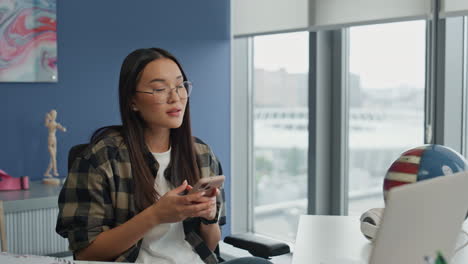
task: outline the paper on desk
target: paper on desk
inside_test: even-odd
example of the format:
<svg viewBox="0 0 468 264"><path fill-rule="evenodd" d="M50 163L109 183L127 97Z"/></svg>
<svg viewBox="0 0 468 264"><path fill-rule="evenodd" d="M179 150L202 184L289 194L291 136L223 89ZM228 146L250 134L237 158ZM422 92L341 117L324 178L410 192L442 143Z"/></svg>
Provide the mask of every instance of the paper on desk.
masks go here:
<svg viewBox="0 0 468 264"><path fill-rule="evenodd" d="M59 258L42 256L30 255L24 255L1 252L0 255L0 263L17 264L73 264L73 262L68 260Z"/></svg>
<svg viewBox="0 0 468 264"><path fill-rule="evenodd" d="M76 261L59 258L43 256L31 255L25 255L9 253L4 252L0 252L0 263L5 264L3 263L14 264L103 264L109 262L86 261ZM120 264L125 264L124 262ZM131 264L136 264L135 262Z"/></svg>

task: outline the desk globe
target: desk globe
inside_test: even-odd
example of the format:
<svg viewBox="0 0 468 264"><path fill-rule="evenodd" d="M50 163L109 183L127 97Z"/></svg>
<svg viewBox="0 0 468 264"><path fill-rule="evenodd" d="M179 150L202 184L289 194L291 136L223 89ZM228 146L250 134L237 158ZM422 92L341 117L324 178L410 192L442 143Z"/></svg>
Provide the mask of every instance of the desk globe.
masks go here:
<svg viewBox="0 0 468 264"><path fill-rule="evenodd" d="M391 188L402 185L429 179L440 176L449 175L459 172L468 170L468 164L464 157L454 150L445 146L434 144L430 144L411 149L401 154L399 158L394 161L386 173L383 186L385 201L388 192Z"/></svg>

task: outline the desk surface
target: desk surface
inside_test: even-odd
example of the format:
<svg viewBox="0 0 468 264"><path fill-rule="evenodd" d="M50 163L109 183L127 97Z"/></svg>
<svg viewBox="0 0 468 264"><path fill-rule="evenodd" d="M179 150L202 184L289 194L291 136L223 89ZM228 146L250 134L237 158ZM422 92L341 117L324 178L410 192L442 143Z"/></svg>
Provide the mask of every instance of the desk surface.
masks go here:
<svg viewBox="0 0 468 264"><path fill-rule="evenodd" d="M44 256L26 255L15 254L0 252L0 263L19 264L99 264L110 263L108 262L104 262L84 261L76 261L59 258L49 257Z"/></svg>
<svg viewBox="0 0 468 264"><path fill-rule="evenodd" d="M296 240L292 264L356 264L367 263L373 245L361 234L359 217L353 216L325 216L303 215L300 219ZM468 246L457 253L456 253L452 260L454 264L468 263ZM466 238L463 233L458 240L457 247L464 243ZM464 222L464 229L468 231L468 223Z"/></svg>

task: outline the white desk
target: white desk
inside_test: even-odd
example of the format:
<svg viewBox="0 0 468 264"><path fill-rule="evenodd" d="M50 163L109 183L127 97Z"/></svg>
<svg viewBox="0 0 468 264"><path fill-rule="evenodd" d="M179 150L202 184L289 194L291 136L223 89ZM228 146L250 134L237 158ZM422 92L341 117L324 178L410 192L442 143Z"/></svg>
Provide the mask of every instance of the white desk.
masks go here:
<svg viewBox="0 0 468 264"><path fill-rule="evenodd" d="M359 217L351 216L325 216L303 215L300 219L293 256L292 264L357 264L366 263L370 255L372 244L361 234ZM468 263L468 245L453 257L453 264L464 264ZM466 236L462 233L457 244L457 247L465 242ZM464 229L468 231L468 221L464 223Z"/></svg>
<svg viewBox="0 0 468 264"><path fill-rule="evenodd" d="M27 255L8 253L4 252L0 252L0 263L4 264L8 263L9 264L99 264L109 263L111 262L106 262L84 261L76 261L65 259L50 257L34 255ZM120 263L123 264L125 263Z"/></svg>

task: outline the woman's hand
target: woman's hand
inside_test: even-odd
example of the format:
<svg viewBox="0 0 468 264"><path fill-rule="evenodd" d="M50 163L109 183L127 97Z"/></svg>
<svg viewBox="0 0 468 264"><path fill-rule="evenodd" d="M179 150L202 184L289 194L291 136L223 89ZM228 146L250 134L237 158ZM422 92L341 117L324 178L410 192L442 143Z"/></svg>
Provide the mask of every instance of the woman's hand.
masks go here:
<svg viewBox="0 0 468 264"><path fill-rule="evenodd" d="M204 193L206 194L197 200L193 202L196 203L210 203L210 207L204 211L200 212L199 217L202 217L208 220L213 220L216 216L217 209L216 204L216 197L219 193L220 192L218 188L216 188L209 192L211 193ZM187 188L190 191L192 188L189 184Z"/></svg>
<svg viewBox="0 0 468 264"><path fill-rule="evenodd" d="M155 216L154 220L155 224L180 222L189 217L203 217L208 216L208 212L211 212L213 208L212 199L203 199L206 192L199 192L187 195L179 195L188 187L187 181L184 181L181 185L167 193L151 206ZM214 207L216 210L216 205Z"/></svg>

